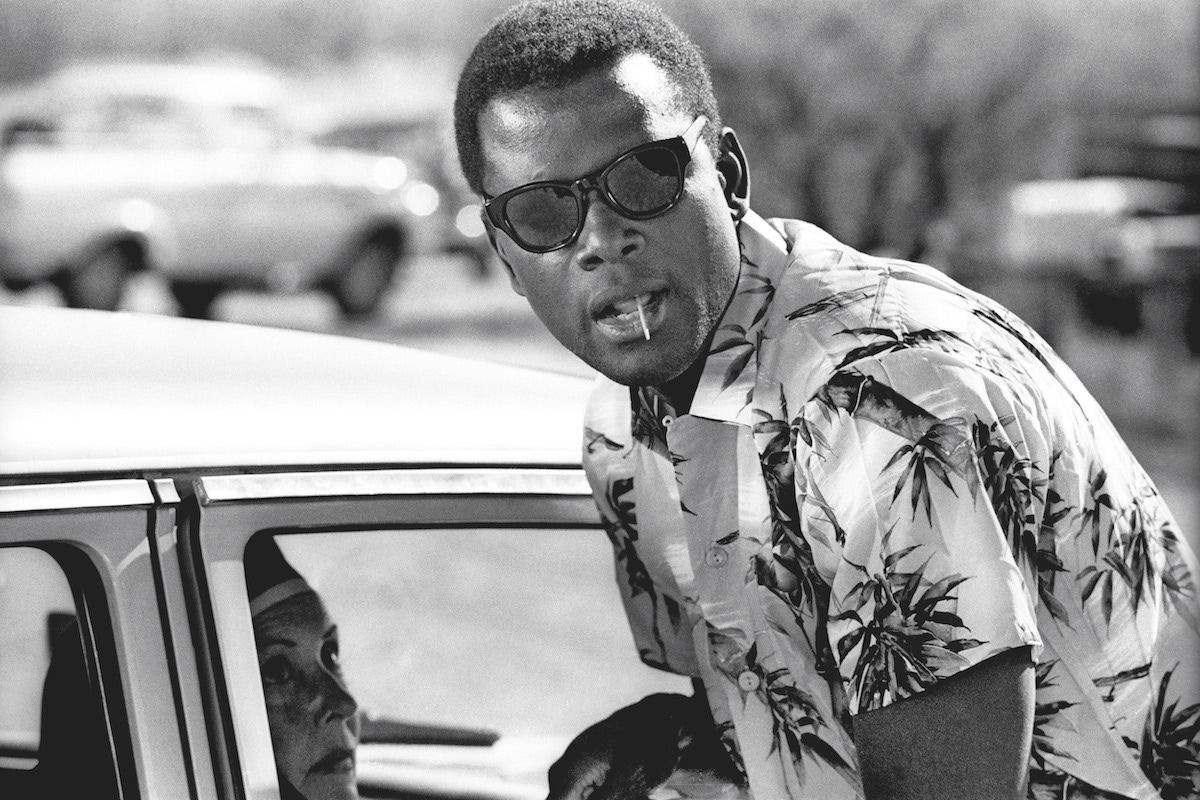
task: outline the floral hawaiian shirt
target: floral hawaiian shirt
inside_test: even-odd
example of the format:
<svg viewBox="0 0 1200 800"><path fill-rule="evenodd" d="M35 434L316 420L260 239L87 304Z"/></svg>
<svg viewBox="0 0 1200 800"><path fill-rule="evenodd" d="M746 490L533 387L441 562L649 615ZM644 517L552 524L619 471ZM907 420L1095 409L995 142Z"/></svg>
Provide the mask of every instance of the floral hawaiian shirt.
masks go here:
<svg viewBox="0 0 1200 800"><path fill-rule="evenodd" d="M1037 660L1030 797L1195 798L1200 791L1197 689L1159 655L1170 636L1196 638L1196 560L1158 493L1097 404L1041 338L1013 314L928 267L860 254L805 222L764 220L752 213L740 222L741 272L735 296L720 324L689 412L679 415L651 388L632 389L601 379L589 406L584 464L615 551L618 581L641 658L653 666L702 679L723 738L756 798L854 798L862 794L849 718L913 695L1006 649L1030 646Z"/></svg>

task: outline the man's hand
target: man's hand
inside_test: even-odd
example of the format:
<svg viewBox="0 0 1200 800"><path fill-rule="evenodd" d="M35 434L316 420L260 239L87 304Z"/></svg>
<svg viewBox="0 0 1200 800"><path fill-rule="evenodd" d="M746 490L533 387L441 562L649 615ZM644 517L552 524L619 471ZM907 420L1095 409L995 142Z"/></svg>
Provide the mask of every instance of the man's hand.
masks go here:
<svg viewBox="0 0 1200 800"><path fill-rule="evenodd" d="M654 694L618 711L611 716L583 731L568 747L562 756L549 770L550 800L635 800L642 798L669 778L679 763L680 755L696 734L696 699L682 695Z"/></svg>

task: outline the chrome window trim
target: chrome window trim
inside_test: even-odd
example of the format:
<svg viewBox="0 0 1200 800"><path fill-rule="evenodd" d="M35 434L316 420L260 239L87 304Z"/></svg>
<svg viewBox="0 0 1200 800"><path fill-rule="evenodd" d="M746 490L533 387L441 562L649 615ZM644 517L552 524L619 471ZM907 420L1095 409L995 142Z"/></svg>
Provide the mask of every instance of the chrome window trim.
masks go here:
<svg viewBox="0 0 1200 800"><path fill-rule="evenodd" d="M437 468L420 469L357 470L206 476L196 479L197 497L202 505L251 500L277 500L308 497L315 498L422 495L524 495L579 496L590 495L590 488L582 469L510 468Z"/></svg>
<svg viewBox="0 0 1200 800"><path fill-rule="evenodd" d="M77 614L91 632L92 645L99 650L101 684L118 758L118 776L124 796L142 798L195 798L190 788L195 766L184 759L178 702L163 625L161 598L150 536L174 529L175 507L155 504L149 482L131 479L0 488L21 501L8 503L4 509L20 512L0 516L0 545L46 549L60 561L75 596ZM77 568L87 562L87 575L66 564L69 556ZM39 489L29 494L16 491L27 488Z"/></svg>
<svg viewBox="0 0 1200 800"><path fill-rule="evenodd" d="M156 501L149 485L144 479L113 479L60 483L0 486L0 513L9 513L68 510L72 509L153 506Z"/></svg>
<svg viewBox="0 0 1200 800"><path fill-rule="evenodd" d="M159 472L180 474L201 470L225 470L247 465L283 469L315 466L342 465L356 469L366 469L378 464L453 464L474 465L492 463L499 465L516 463L543 464L560 468L575 466L579 463L579 449L490 451L466 449L460 452L443 450L315 451L275 452L182 453L178 454L145 453L126 456L62 459L42 459L34 461L5 461L0 453L0 477L16 478L50 474L69 475Z"/></svg>

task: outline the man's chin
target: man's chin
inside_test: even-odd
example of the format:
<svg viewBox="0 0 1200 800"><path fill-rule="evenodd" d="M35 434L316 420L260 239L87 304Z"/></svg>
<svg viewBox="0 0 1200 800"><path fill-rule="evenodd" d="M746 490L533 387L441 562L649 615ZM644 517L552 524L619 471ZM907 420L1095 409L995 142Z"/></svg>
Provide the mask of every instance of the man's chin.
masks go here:
<svg viewBox="0 0 1200 800"><path fill-rule="evenodd" d="M629 387L660 386L668 384L684 374L695 359L666 353L662 354L631 354L625 355L606 355L602 358L584 359L591 367L615 382Z"/></svg>

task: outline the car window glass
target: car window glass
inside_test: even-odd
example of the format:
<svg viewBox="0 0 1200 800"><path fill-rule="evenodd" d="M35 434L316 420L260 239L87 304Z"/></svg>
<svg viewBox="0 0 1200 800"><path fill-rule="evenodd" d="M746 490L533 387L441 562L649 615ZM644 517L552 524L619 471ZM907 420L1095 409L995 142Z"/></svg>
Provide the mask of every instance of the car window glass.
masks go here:
<svg viewBox="0 0 1200 800"><path fill-rule="evenodd" d="M101 696L83 644L68 576L53 557L38 548L0 548L0 674L5 677L0 683L0 797L60 797L86 789L93 798L116 798L116 778Z"/></svg>
<svg viewBox="0 0 1200 800"><path fill-rule="evenodd" d="M66 107L59 121L59 138L64 144L154 147L164 148L194 144L196 136L196 121L182 101L169 97L135 94L117 95L82 98Z"/></svg>
<svg viewBox="0 0 1200 800"><path fill-rule="evenodd" d="M687 680L651 669L640 662L620 606L609 543L601 531L572 529L438 529L291 535L277 537L286 558L321 596L340 637L340 669L363 716L362 739L369 757L360 758L359 778L372 775L371 761L395 760L394 745L421 741L427 745L488 744L498 736L495 746L467 748L475 761L503 750L509 769L525 770L523 781L542 783L547 766L577 731L653 691L691 691Z"/></svg>
<svg viewBox="0 0 1200 800"><path fill-rule="evenodd" d="M216 114L216 136L223 145L228 146L250 148L264 148L278 144L287 138L288 133L283 123L271 109L259 105L235 104L220 109Z"/></svg>
<svg viewBox="0 0 1200 800"><path fill-rule="evenodd" d="M0 684L0 735L8 747L19 741L36 750L42 690L50 659L51 643L73 617L75 608L66 576L49 554L34 548L0 548L0 673L6 677Z"/></svg>

